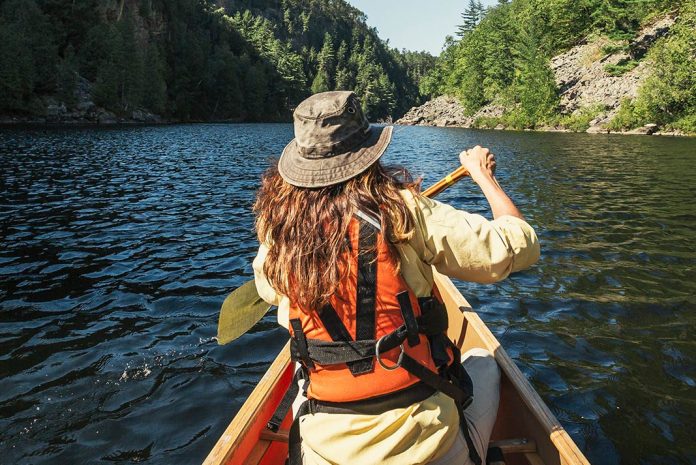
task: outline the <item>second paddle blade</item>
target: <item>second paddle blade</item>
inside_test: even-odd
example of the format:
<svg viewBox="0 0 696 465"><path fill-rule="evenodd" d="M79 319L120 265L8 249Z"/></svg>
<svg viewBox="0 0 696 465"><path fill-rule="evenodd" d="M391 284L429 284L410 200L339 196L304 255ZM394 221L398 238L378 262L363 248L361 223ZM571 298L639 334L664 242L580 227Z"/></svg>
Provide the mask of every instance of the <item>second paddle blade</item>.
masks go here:
<svg viewBox="0 0 696 465"><path fill-rule="evenodd" d="M260 298L253 279L233 291L225 300L222 305L219 318L217 340L219 345L223 345L233 341L251 329L266 313L270 307L268 303L264 301Z"/></svg>

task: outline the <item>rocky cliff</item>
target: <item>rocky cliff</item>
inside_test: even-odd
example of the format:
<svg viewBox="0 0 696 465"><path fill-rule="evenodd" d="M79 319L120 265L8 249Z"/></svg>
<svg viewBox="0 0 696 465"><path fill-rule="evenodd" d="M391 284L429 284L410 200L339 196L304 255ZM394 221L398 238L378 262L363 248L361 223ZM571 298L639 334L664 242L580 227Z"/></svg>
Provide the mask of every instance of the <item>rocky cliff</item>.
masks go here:
<svg viewBox="0 0 696 465"><path fill-rule="evenodd" d="M652 64L643 59L656 40L668 34L675 21L675 17L667 16L654 22L642 30L633 41L627 44L620 44L603 37L585 41L565 52L552 58L550 65L553 71L559 92L559 115L558 124L537 129L558 131L583 130L590 133L610 132L606 126L614 116L623 100L635 98L639 87L650 73ZM488 127L505 113L506 107L498 103L486 105L472 115L468 115L457 99L451 96L440 96L420 106L411 109L395 124L449 127ZM651 124L630 132L640 134L663 134L656 125ZM587 124L575 127L563 123L575 119L586 119ZM505 130L505 125L501 121L492 127Z"/></svg>

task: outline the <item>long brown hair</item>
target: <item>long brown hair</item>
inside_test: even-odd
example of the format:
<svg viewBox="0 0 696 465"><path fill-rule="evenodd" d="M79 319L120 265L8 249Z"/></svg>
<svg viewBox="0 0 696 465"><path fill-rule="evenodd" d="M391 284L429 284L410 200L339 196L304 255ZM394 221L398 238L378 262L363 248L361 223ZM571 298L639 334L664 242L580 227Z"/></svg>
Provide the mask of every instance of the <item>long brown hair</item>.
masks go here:
<svg viewBox="0 0 696 465"><path fill-rule="evenodd" d="M392 256L399 266L400 260L395 245L411 239L414 229L414 220L400 193L400 189L418 190L420 182L413 182L406 169L386 168L378 162L361 174L343 183L321 188L298 188L284 181L278 172L277 167L273 166L264 174L254 207L257 216L256 225L259 240L270 247L263 270L271 286L305 311L318 310L326 304L342 278L340 263L349 248L345 240L351 218L357 208L380 212L383 237L387 240Z"/></svg>

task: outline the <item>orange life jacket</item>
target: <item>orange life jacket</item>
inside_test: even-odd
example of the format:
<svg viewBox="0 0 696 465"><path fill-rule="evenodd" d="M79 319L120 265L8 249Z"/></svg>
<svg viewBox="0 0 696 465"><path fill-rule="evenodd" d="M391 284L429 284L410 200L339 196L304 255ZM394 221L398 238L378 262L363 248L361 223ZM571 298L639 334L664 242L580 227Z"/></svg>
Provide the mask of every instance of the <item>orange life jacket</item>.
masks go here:
<svg viewBox="0 0 696 465"><path fill-rule="evenodd" d="M401 352L435 374L439 372L432 355L428 337L417 329L417 322L422 316L421 303L405 282L399 271L382 234L371 221L353 218L350 222L348 236L350 252L341 265L341 271L347 271L346 278L340 282L328 305L318 311L306 312L291 303L289 315L296 357L308 365L310 382L307 394L310 399L332 402L350 402L372 398L402 390L419 382L420 378L405 369L388 369L398 365ZM380 355L380 363L376 363L374 346L377 341L404 328L407 322L411 322L412 331L408 340ZM342 352L354 357L346 363L333 363L326 365L312 360L312 351L335 349L339 356ZM362 346L366 349L364 358L355 359ZM309 346L304 361L300 350L303 346ZM337 356L329 360L341 362Z"/></svg>
<svg viewBox="0 0 696 465"><path fill-rule="evenodd" d="M409 288L397 269L384 238L380 232L378 220L358 211L359 219L351 219L347 239L351 249L341 266L348 269L325 308L304 312L291 302L290 311L291 357L302 365L268 424L270 431L277 431L299 392L298 382L300 378L310 381L304 387L308 400L300 405L289 432L289 464L296 465L302 464L299 418L311 412L377 414L395 408L401 408L422 400L439 391L452 398L460 411L460 423L472 462L479 465L483 462L476 450L463 413L473 399L472 381L460 363L458 350L446 337L447 315L436 289L431 297L418 299Z"/></svg>

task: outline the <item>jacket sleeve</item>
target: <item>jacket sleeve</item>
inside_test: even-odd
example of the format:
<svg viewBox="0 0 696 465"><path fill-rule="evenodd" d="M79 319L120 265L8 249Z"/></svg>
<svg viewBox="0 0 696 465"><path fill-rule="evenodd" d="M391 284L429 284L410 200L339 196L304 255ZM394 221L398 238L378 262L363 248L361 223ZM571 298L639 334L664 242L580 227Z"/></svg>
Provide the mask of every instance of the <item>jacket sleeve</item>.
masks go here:
<svg viewBox="0 0 696 465"><path fill-rule="evenodd" d="M289 299L283 295L276 292L274 288L269 283L264 273L263 268L266 257L268 253L268 246L261 244L252 265L254 273L255 284L260 297L269 304L278 306L278 320L279 324L287 328L289 326L288 322L289 314Z"/></svg>
<svg viewBox="0 0 696 465"><path fill-rule="evenodd" d="M528 268L538 260L540 255L540 248L537 236L533 228L524 220L511 216L503 216L491 221L480 215L467 213L431 199L416 195L413 199L415 206L414 212L418 226L414 238L416 242L415 248L421 250L423 260L436 268L438 272L458 279L482 283L492 283L504 279L511 273Z"/></svg>

